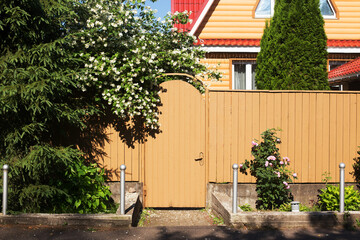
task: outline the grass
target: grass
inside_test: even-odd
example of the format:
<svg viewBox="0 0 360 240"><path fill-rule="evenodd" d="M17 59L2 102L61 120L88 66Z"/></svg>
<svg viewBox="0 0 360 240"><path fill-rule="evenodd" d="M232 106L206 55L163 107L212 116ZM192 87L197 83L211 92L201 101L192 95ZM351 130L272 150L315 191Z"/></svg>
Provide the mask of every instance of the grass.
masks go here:
<svg viewBox="0 0 360 240"><path fill-rule="evenodd" d="M205 208L200 211L207 212L208 214L212 220L214 225L223 225L225 224L223 218L217 216L213 214L209 208Z"/></svg>
<svg viewBox="0 0 360 240"><path fill-rule="evenodd" d="M155 211L155 210L151 208L147 208L143 209L141 214L140 217L138 224L139 227L143 227L145 223L148 216L151 216L149 215Z"/></svg>

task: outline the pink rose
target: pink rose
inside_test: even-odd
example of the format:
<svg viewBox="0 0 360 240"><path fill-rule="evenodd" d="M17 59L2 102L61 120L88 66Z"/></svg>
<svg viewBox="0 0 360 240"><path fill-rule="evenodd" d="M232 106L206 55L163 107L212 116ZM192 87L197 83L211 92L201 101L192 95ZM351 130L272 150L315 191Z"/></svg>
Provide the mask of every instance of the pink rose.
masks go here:
<svg viewBox="0 0 360 240"><path fill-rule="evenodd" d="M290 162L290 159L287 157L283 157L283 160L286 162Z"/></svg>
<svg viewBox="0 0 360 240"><path fill-rule="evenodd" d="M283 184L286 186L288 186L288 183L284 181Z"/></svg>
<svg viewBox="0 0 360 240"><path fill-rule="evenodd" d="M284 188L289 189L290 189L290 186L288 185Z"/></svg>
<svg viewBox="0 0 360 240"><path fill-rule="evenodd" d="M279 178L280 176L280 172L275 172L275 173Z"/></svg>
<svg viewBox="0 0 360 240"><path fill-rule="evenodd" d="M296 178L297 178L297 173L293 173L293 177Z"/></svg>
<svg viewBox="0 0 360 240"><path fill-rule="evenodd" d="M271 166L274 164L270 163L268 164Z"/></svg>
<svg viewBox="0 0 360 240"><path fill-rule="evenodd" d="M267 166L268 168L269 163L267 160L265 163L266 168Z"/></svg>
<svg viewBox="0 0 360 240"><path fill-rule="evenodd" d="M242 168L243 166L243 164L241 164L240 163L239 168Z"/></svg>
<svg viewBox="0 0 360 240"><path fill-rule="evenodd" d="M275 156L270 156L266 158L268 159L266 160L276 160Z"/></svg>
<svg viewBox="0 0 360 240"><path fill-rule="evenodd" d="M254 141L252 141L252 145L253 147L257 147L258 145L259 144Z"/></svg>
<svg viewBox="0 0 360 240"><path fill-rule="evenodd" d="M285 163L282 161L279 162L281 165Z"/></svg>

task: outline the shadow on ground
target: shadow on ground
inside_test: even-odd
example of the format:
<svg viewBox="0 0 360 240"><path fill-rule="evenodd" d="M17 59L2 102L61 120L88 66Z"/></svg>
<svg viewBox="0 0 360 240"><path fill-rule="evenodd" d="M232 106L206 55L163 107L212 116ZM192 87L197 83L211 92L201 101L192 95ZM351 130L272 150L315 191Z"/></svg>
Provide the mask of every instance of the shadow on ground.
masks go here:
<svg viewBox="0 0 360 240"><path fill-rule="evenodd" d="M221 226L164 227L151 227L119 229L108 229L90 228L58 227L36 226L3 226L0 226L0 239L92 239L96 240L119 239L147 239L151 240L160 239L205 239L209 240L214 239L232 239L253 240L262 239L266 240L277 239L297 240L318 239L355 239L360 239L360 231L324 229L281 229L239 230Z"/></svg>

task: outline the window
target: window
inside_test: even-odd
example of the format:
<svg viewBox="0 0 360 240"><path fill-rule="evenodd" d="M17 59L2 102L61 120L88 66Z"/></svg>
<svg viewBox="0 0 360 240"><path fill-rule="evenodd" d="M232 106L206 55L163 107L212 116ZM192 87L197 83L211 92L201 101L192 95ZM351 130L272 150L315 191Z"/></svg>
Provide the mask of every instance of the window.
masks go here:
<svg viewBox="0 0 360 240"><path fill-rule="evenodd" d="M252 90L256 89L255 84L255 75L256 61L254 60L235 60L237 61L233 61L232 70L232 89L247 90Z"/></svg>
<svg viewBox="0 0 360 240"><path fill-rule="evenodd" d="M274 8L275 4L275 0L260 0L256 8L255 13L255 17L258 18L269 18L273 16ZM334 9L330 0L320 0L320 9L324 19L336 19L336 14Z"/></svg>
<svg viewBox="0 0 360 240"><path fill-rule="evenodd" d="M255 11L255 17L260 18L269 18L274 15L273 14L275 2L275 0L260 0L257 7Z"/></svg>

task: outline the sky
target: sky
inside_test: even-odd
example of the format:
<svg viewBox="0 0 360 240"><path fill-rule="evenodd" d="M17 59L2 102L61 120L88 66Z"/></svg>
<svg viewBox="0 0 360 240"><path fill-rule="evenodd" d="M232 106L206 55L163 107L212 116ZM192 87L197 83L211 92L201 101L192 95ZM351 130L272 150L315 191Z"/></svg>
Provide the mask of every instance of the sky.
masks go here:
<svg viewBox="0 0 360 240"><path fill-rule="evenodd" d="M156 9L159 11L156 14L156 18L161 17L163 19L167 12L171 11L171 0L158 0L154 3L153 4L150 0L146 0L146 5L150 6L152 9Z"/></svg>

